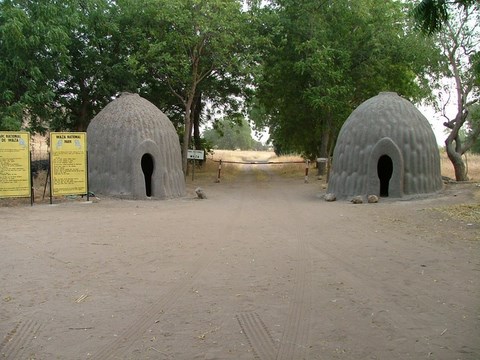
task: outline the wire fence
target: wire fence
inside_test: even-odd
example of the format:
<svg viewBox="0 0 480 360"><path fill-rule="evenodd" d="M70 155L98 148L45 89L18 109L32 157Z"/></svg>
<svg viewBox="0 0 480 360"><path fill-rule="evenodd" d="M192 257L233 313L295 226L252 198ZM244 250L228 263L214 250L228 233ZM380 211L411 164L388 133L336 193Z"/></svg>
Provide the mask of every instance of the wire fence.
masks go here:
<svg viewBox="0 0 480 360"><path fill-rule="evenodd" d="M221 160L212 160L218 164L217 177L216 181L218 184L221 180L222 172L222 165L225 164L249 165L272 165L293 164L305 164L305 178L304 176L305 183L307 183L309 174L310 160L300 161L273 161L251 160L238 161L232 160L225 160L219 159Z"/></svg>
<svg viewBox="0 0 480 360"><path fill-rule="evenodd" d="M303 161L252 161L238 161L218 160L212 160L215 162L225 164L229 163L230 164L253 165L266 165L285 164L304 164L307 162Z"/></svg>
<svg viewBox="0 0 480 360"><path fill-rule="evenodd" d="M47 160L49 159L49 150L48 141L46 137L38 136L33 136L31 139L31 147L32 161Z"/></svg>

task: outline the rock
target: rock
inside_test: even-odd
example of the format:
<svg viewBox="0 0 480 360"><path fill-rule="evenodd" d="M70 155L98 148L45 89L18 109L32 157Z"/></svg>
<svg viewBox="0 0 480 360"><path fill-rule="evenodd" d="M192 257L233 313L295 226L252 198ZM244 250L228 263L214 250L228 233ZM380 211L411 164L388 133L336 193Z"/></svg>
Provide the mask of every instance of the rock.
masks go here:
<svg viewBox="0 0 480 360"><path fill-rule="evenodd" d="M457 182L453 179L446 176L442 176L442 178L443 182L447 184L451 183L455 183Z"/></svg>
<svg viewBox="0 0 480 360"><path fill-rule="evenodd" d="M378 200L378 196L374 195L369 195L367 198L368 203L378 203L379 199Z"/></svg>
<svg viewBox="0 0 480 360"><path fill-rule="evenodd" d="M363 197L361 196L356 196L352 198L351 202L354 204L362 204L363 202Z"/></svg>
<svg viewBox="0 0 480 360"><path fill-rule="evenodd" d="M324 197L325 201L332 202L336 200L336 197L334 193L327 193Z"/></svg>
<svg viewBox="0 0 480 360"><path fill-rule="evenodd" d="M207 197L203 189L199 187L198 186L195 190L196 195L197 193L198 198L203 199L207 199Z"/></svg>

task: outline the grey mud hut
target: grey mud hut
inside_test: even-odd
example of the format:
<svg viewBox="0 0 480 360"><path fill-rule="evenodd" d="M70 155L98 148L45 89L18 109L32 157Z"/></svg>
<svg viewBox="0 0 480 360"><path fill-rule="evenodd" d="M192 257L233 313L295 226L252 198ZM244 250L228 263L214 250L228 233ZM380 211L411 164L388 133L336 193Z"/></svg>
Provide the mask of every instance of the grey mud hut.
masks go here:
<svg viewBox="0 0 480 360"><path fill-rule="evenodd" d="M329 180L327 194L338 199L345 199L351 197L372 195L397 198L433 193L441 189L443 185L441 176L439 151L433 131L428 121L412 103L393 92L384 92L366 101L353 111L341 128L334 151L332 167Z"/></svg>
<svg viewBox="0 0 480 360"><path fill-rule="evenodd" d="M120 97L110 103L92 119L87 130L89 169L89 187L93 192L106 195L137 199L153 198L164 199L184 196L186 191L184 177L181 166L181 153L179 139L173 125L166 115L150 102L136 94L122 93Z"/></svg>

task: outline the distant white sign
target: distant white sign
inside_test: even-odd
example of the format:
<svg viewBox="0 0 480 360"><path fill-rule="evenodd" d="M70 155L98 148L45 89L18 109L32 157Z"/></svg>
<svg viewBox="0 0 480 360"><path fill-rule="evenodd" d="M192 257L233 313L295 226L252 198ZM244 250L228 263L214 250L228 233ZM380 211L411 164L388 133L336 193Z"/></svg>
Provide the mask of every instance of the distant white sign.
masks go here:
<svg viewBox="0 0 480 360"><path fill-rule="evenodd" d="M204 160L204 151L202 150L188 150L187 153L187 159Z"/></svg>

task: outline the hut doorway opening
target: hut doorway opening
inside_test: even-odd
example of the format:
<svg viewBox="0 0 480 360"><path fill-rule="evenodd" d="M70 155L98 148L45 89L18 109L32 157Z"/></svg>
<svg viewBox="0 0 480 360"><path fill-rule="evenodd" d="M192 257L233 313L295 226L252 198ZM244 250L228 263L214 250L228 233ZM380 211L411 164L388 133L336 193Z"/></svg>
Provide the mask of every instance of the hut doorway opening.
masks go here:
<svg viewBox="0 0 480 360"><path fill-rule="evenodd" d="M142 156L141 161L141 165L144 176L145 182L146 197L151 197L152 195L152 177L154 169L154 161L152 155L147 153Z"/></svg>
<svg viewBox="0 0 480 360"><path fill-rule="evenodd" d="M380 181L380 197L389 197L389 185L393 172L393 162L391 158L387 155L382 155L379 159L377 165L377 171L378 177Z"/></svg>

